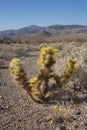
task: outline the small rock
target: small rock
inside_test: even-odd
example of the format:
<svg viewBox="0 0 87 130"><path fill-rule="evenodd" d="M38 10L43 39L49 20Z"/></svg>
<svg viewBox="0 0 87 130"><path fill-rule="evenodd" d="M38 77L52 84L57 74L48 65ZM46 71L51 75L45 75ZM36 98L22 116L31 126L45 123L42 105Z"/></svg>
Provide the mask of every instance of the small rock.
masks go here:
<svg viewBox="0 0 87 130"><path fill-rule="evenodd" d="M55 130L60 130L57 126Z"/></svg>
<svg viewBox="0 0 87 130"><path fill-rule="evenodd" d="M75 115L80 115L81 113L81 111L80 110L76 110L75 113Z"/></svg>

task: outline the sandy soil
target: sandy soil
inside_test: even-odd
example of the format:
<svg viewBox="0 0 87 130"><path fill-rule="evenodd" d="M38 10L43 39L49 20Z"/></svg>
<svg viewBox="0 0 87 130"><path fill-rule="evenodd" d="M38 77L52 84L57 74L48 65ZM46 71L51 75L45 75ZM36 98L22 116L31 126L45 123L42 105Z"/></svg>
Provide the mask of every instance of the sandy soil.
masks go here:
<svg viewBox="0 0 87 130"><path fill-rule="evenodd" d="M17 44L1 44L0 47L0 130L87 130L87 43L79 44L81 43L75 43L71 42L73 43L59 43L49 44L58 48L59 48L60 52L60 56L61 57L57 58L56 64L54 67L54 71L60 75L63 71L64 64L66 59L69 57L77 57L80 63L80 68L77 75L73 76L66 85L62 86L65 88L62 90L57 90L59 91L55 94L53 99L49 99L48 103L44 104L38 104L33 101L30 97L26 96L26 94L23 89L22 90L19 86L18 88L13 81L9 71L9 63L12 58L17 57L23 60L25 69L29 78L29 79L33 76L37 74L39 69L38 65L36 64L40 51L40 47L45 45L43 45L43 44L39 46L40 45ZM76 89L74 90L73 86L76 86Z"/></svg>

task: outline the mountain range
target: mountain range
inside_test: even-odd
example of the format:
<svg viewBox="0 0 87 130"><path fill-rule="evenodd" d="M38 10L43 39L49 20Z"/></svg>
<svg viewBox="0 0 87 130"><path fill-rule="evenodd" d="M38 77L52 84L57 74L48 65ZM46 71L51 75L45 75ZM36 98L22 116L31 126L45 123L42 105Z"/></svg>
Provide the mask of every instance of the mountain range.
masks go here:
<svg viewBox="0 0 87 130"><path fill-rule="evenodd" d="M44 26L31 25L31 26L21 28L17 30L10 30L0 31L0 38L3 39L19 40L26 41L32 39L32 40L35 39L48 39L50 38L55 39L62 38L81 37L87 37L87 26L85 25L61 25L55 24L57 25L51 25L46 27Z"/></svg>

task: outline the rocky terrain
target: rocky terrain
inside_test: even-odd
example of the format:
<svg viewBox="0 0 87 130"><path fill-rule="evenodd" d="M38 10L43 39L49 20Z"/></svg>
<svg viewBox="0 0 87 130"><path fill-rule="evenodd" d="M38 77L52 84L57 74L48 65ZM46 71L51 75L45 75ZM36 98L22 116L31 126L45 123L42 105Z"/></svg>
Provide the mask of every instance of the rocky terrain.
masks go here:
<svg viewBox="0 0 87 130"><path fill-rule="evenodd" d="M27 73L27 76L29 79L38 73L39 67L37 64L37 60L39 56L41 46L47 45L46 43L40 44L42 45L37 44L33 45L27 44L0 44L0 130L87 130L87 43L79 43L73 42L69 43L63 42L61 43L49 43L49 45L54 47L59 48L60 54L60 56L56 59L56 63L54 66L54 71L60 75L63 73L64 67L65 62L67 58L74 57L78 59L80 66L78 71L77 74L73 75L65 85L60 89L58 88L54 94L53 98L50 98L48 102L44 104L40 104L36 103L27 95L26 94L24 90L19 87L17 87L13 81L9 71L9 62L10 62L12 58L16 57L20 58L23 62L24 64L24 68Z"/></svg>

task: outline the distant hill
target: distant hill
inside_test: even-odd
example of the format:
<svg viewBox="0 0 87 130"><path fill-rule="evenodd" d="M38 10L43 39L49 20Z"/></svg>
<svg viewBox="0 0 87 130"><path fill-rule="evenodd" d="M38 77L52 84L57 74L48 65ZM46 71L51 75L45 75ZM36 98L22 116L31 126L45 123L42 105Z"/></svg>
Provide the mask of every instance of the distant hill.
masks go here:
<svg viewBox="0 0 87 130"><path fill-rule="evenodd" d="M32 39L38 39L53 38L62 38L66 37L64 38L69 37L87 37L87 26L79 25L60 25L56 24L58 25L52 25L47 27L41 26L33 25L26 27L21 28L17 30L10 30L0 31L0 37L3 41L5 39L6 41L6 37L8 39L15 40L13 41L18 40L22 40L24 41Z"/></svg>

